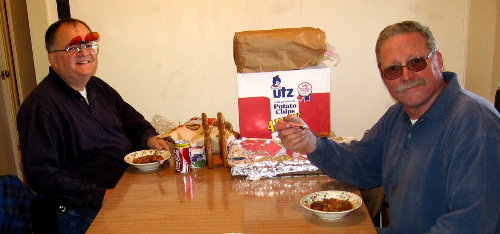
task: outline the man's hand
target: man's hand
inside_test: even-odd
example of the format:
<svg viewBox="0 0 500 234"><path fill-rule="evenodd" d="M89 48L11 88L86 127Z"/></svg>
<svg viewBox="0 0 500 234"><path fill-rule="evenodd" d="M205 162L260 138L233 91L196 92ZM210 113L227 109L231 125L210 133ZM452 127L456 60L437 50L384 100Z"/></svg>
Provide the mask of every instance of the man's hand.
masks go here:
<svg viewBox="0 0 500 234"><path fill-rule="evenodd" d="M308 128L301 128L296 126L301 126L308 127L303 120L293 115L289 115L284 118L284 121L278 122L275 126L276 131L278 131L278 136L285 148L291 150L299 152L305 152L309 153L313 152L316 148L317 142L317 138L313 132Z"/></svg>
<svg viewBox="0 0 500 234"><path fill-rule="evenodd" d="M165 140L161 139L156 136L152 136L154 137L150 137L147 141L147 145L152 149L161 150L169 150L169 142L168 142Z"/></svg>

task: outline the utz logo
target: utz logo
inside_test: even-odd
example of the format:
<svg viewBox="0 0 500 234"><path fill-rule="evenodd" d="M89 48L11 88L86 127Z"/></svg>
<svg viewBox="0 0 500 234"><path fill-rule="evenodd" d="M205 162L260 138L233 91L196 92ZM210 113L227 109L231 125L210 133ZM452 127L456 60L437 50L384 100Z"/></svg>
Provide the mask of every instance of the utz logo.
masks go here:
<svg viewBox="0 0 500 234"><path fill-rule="evenodd" d="M281 79L278 74L272 79L272 84L271 88L273 92L273 97L276 98L287 98L294 97L293 93L293 89L289 89L280 86L281 82Z"/></svg>

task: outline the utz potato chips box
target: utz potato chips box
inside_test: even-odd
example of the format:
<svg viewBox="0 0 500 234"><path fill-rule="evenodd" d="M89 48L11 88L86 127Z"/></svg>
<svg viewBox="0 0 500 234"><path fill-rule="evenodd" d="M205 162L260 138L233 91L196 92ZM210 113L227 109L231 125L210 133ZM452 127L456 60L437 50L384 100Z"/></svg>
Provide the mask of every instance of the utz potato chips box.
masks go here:
<svg viewBox="0 0 500 234"><path fill-rule="evenodd" d="M281 119L290 114L296 115L302 118L314 132L318 135L328 136L330 132L330 69L323 64L319 64L302 69L282 71L250 73L237 73L238 91L238 101L240 133L241 137L277 139L277 134L273 126Z"/></svg>

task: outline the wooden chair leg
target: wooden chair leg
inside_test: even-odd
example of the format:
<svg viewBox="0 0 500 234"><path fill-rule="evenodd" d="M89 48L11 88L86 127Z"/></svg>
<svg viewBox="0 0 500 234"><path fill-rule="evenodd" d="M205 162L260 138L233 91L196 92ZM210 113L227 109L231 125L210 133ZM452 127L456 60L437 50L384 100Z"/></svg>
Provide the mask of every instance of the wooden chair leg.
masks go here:
<svg viewBox="0 0 500 234"><path fill-rule="evenodd" d="M384 202L381 209L382 221L381 227L388 227L390 223L390 209L387 203L388 202L384 200Z"/></svg>

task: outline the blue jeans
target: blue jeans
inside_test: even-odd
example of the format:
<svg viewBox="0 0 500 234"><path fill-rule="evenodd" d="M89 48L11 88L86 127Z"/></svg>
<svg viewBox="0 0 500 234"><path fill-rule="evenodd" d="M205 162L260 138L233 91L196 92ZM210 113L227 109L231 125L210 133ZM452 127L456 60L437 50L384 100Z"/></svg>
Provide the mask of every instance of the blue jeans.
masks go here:
<svg viewBox="0 0 500 234"><path fill-rule="evenodd" d="M63 234L67 233L70 234L76 234L80 233L84 234L91 224L93 220L97 215L97 211L84 208L73 210L69 210L66 212L57 212L57 219L58 233Z"/></svg>

